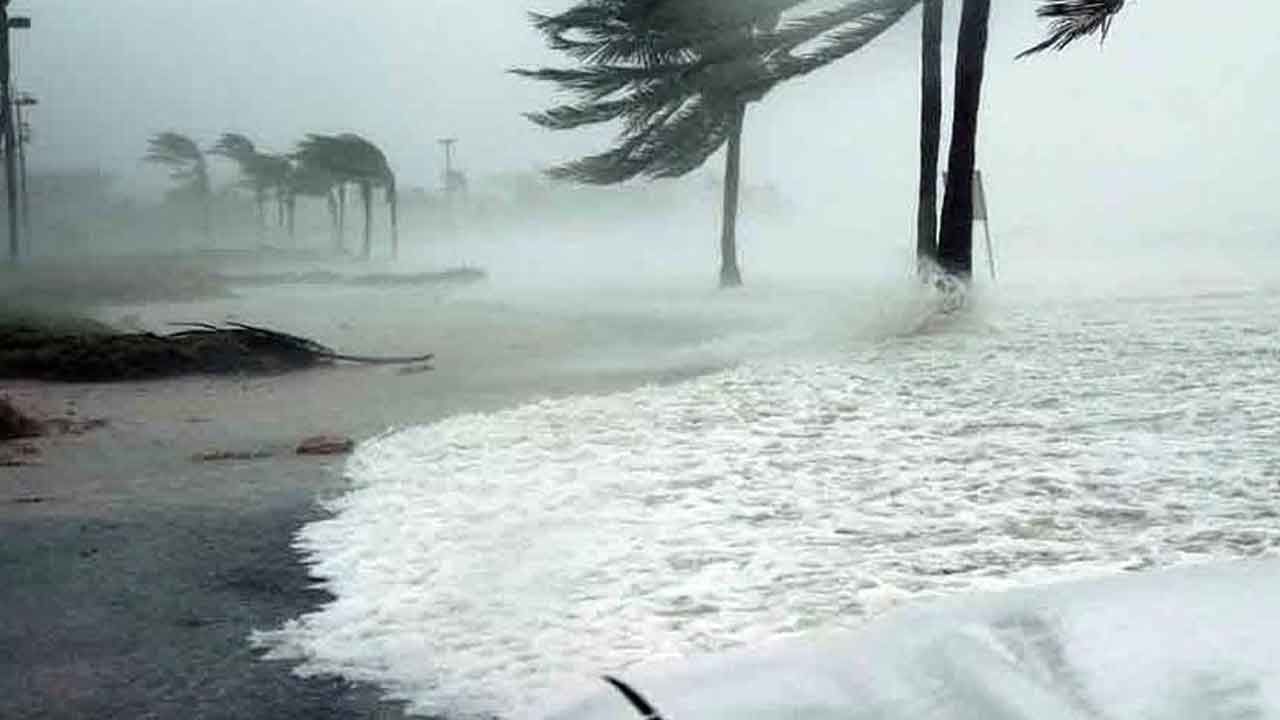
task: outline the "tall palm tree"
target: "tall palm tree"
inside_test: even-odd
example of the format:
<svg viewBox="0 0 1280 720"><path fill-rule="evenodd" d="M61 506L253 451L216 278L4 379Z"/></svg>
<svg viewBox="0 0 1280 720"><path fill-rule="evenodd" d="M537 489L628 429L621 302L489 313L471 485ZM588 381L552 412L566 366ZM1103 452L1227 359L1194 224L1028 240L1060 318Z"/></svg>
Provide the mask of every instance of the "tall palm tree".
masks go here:
<svg viewBox="0 0 1280 720"><path fill-rule="evenodd" d="M171 131L155 134L149 139L144 161L170 168L170 177L178 183L176 193L196 199L202 205L203 231L207 240L211 238L211 186L207 161L198 144L186 135Z"/></svg>
<svg viewBox="0 0 1280 720"><path fill-rule="evenodd" d="M333 179L341 196L343 186L348 183L356 185L364 208L364 236L361 256L367 260L371 255L372 219L372 205L374 189L385 190L390 213L392 255L398 257L398 196L396 179L384 153L373 143L357 135L349 133L337 136L312 134L300 143L295 156L300 165L321 170Z"/></svg>
<svg viewBox="0 0 1280 720"><path fill-rule="evenodd" d="M711 155L726 147L720 278L722 288L742 284L736 249L736 226L740 180L742 132L747 107L779 82L808 72L856 50L878 36L919 0L856 0L809 16L782 21L782 12L804 4L806 0L743 0L731 3L708 0L584 0L559 15L533 15L534 25L546 36L549 46L577 60L578 67L515 70L517 74L554 83L577 97L575 102L528 115L534 122L557 131L620 120L623 127L614 149L551 169L551 176L594 184L615 184L639 177L666 178L682 176L701 166Z"/></svg>
<svg viewBox="0 0 1280 720"><path fill-rule="evenodd" d="M984 74L991 0L965 0L961 14L955 73L955 92L950 150L938 246L938 263L946 273L967 280L972 274L973 177L975 166L979 111Z"/></svg>
<svg viewBox="0 0 1280 720"><path fill-rule="evenodd" d="M984 72L991 0L964 0L957 49L954 111L949 162L938 249L939 264L946 272L967 280L972 272L973 181L981 94ZM1048 37L1042 42L1022 53L1020 57L1051 49L1063 50L1077 40L1096 34L1105 38L1113 18L1124 7L1124 0L1043 0L1037 14L1051 22Z"/></svg>

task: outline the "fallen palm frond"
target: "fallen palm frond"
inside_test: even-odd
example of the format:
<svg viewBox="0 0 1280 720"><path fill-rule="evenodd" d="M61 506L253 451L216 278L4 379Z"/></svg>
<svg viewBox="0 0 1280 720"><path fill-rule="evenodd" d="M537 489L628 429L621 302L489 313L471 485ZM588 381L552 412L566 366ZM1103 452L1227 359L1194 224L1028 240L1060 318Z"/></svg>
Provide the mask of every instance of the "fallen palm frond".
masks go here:
<svg viewBox="0 0 1280 720"><path fill-rule="evenodd" d="M128 333L53 334L38 329L15 326L0 328L0 377L68 381L99 382L150 379L196 374L275 374L343 361L367 364L421 364L432 360L433 354L398 357L363 356L340 353L311 339L240 323L182 323L186 329L172 334Z"/></svg>

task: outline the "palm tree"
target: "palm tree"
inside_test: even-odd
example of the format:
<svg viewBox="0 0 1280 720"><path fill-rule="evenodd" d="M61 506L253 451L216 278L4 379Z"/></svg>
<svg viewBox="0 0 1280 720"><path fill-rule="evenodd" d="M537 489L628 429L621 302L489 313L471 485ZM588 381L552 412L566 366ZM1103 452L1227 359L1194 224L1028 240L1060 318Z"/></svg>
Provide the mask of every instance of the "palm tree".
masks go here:
<svg viewBox="0 0 1280 720"><path fill-rule="evenodd" d="M967 280L972 274L973 175L975 166L979 110L984 73L991 0L965 0L961 15L955 73L955 92L950 150L938 246L938 264L948 274Z"/></svg>
<svg viewBox="0 0 1280 720"><path fill-rule="evenodd" d="M273 157L259 152L252 140L244 135L236 133L224 133L210 151L210 153L228 158L237 164L242 178L242 184L253 192L257 208L260 229L266 227L266 205L268 194L276 185L277 180L273 174Z"/></svg>
<svg viewBox="0 0 1280 720"><path fill-rule="evenodd" d="M935 260L937 253L937 184L941 131L942 105L942 60L943 0L924 0L922 6L921 118L919 194L917 220L917 260L922 266Z"/></svg>
<svg viewBox="0 0 1280 720"><path fill-rule="evenodd" d="M357 135L350 133L336 136L312 134L299 144L295 157L301 166L321 171L331 178L341 198L345 198L343 186L348 183L355 184L360 193L364 210L364 234L361 257L368 259L371 255L372 217L372 203L374 190L380 188L385 190L390 213L392 252L393 257L398 256L398 196L396 179L384 153L373 143Z"/></svg>
<svg viewBox="0 0 1280 720"><path fill-rule="evenodd" d="M774 85L825 65L860 48L891 26L919 0L858 0L802 18L781 22L782 12L803 4L806 0L745 0L729 3L707 0L662 1L644 0L583 0L560 15L533 15L534 23L552 48L566 53L580 65L570 69L551 68L515 70L517 74L554 83L577 97L575 102L528 115L534 122L557 131L620 120L623 126L615 148L549 170L551 176L585 183L616 184L639 177L666 178L682 176L701 166L709 157L727 144L721 241L721 287L741 285L736 248L736 230L742 132L748 104L760 100Z"/></svg>
<svg viewBox="0 0 1280 720"><path fill-rule="evenodd" d="M289 164L283 188L286 227L291 238L296 236L296 206L298 197L321 197L325 199L330 215L331 225L335 239L335 250L342 253L343 249L337 226L338 220L335 196L335 189L338 181L334 175L326 169L304 161Z"/></svg>
<svg viewBox="0 0 1280 720"><path fill-rule="evenodd" d="M211 187L207 161L199 146L188 136L171 131L156 134L149 139L147 152L144 156L144 161L165 166L170 169L170 177L178 183L177 194L193 197L201 203L203 211L203 230L207 240L211 237Z"/></svg>
<svg viewBox="0 0 1280 720"><path fill-rule="evenodd" d="M957 49L954 111L949 162L938 249L939 265L948 273L967 280L972 272L973 181L981 94L984 72L991 0L964 0ZM1124 7L1124 0L1043 0L1037 14L1051 21L1048 38L1023 53L1019 57L1037 53L1050 48L1062 50L1077 40L1096 34L1105 38L1113 18Z"/></svg>

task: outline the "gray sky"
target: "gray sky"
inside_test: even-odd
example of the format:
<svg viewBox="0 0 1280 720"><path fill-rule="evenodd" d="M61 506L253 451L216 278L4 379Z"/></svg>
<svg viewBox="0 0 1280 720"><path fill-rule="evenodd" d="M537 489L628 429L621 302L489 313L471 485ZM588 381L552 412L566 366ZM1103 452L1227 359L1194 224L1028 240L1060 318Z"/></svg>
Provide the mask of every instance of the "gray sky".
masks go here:
<svg viewBox="0 0 1280 720"><path fill-rule="evenodd" d="M551 91L505 73L512 66L554 61L525 19L527 9L556 9L568 0L379 0L364 3L296 0L14 0L14 11L32 15L35 27L18 37L20 83L43 100L33 117L39 135L32 156L37 167L101 167L134 179L147 172L136 163L149 132L181 129L208 143L223 130L245 131L270 150L286 149L306 131L359 131L385 146L407 185L434 185L440 169L436 137L459 135L462 164L474 174L527 170L603 146L602 133L551 133L532 126L518 113L547 105ZM1104 50L1088 42L1064 54L1014 63L1013 54L1039 36L1033 0L996 0L980 160L988 174L994 211L1007 226L1036 221L1047 213L1124 218L1137 212L1169 222L1206 213L1274 219L1280 123L1275 122L1274 78L1280 77L1280 44L1274 41L1280 7L1249 1L1225 14L1218 3L1188 0L1136 0L1125 10ZM859 205L859 222L901 224L910 211L916 154L918 15L862 53L769 97L748 119L745 168L749 182L773 182L799 201L817 207ZM947 6L950 22L959 11L954 0Z"/></svg>

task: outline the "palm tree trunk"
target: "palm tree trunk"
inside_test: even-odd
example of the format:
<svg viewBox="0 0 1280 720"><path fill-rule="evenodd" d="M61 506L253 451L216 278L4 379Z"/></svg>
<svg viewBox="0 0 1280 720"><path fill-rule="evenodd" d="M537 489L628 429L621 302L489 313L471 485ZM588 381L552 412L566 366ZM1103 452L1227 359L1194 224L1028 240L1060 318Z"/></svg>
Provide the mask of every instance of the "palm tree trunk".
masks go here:
<svg viewBox="0 0 1280 720"><path fill-rule="evenodd" d="M741 145L746 106L745 102L739 102L734 114L732 127L726 155L722 224L720 288L738 287L743 284L737 258L736 230L739 205Z"/></svg>
<svg viewBox="0 0 1280 720"><path fill-rule="evenodd" d="M372 186L367 182L363 182L359 185L364 212L364 230L362 252L362 259L366 260L370 259L371 255L372 219Z"/></svg>
<svg viewBox="0 0 1280 720"><path fill-rule="evenodd" d="M954 112L946 189L943 206L938 254L939 263L943 270L966 280L972 276L972 248L973 184L978 126L991 0L965 0L962 12L957 50Z"/></svg>
<svg viewBox="0 0 1280 720"><path fill-rule="evenodd" d="M925 262L935 259L937 252L937 195L942 109L942 52L943 0L923 0L921 96L920 160L919 195L917 225L917 260L923 270Z"/></svg>
<svg viewBox="0 0 1280 720"><path fill-rule="evenodd" d="M344 251L343 243L339 230L339 214L336 188L330 188L326 195L326 200L331 222L331 237L334 244L334 252L339 253Z"/></svg>
<svg viewBox="0 0 1280 720"><path fill-rule="evenodd" d="M338 198L338 245L340 250L345 253L346 252L345 239L345 216L347 195L345 183L339 183L337 190Z"/></svg>
<svg viewBox="0 0 1280 720"><path fill-rule="evenodd" d="M394 187L388 189L388 198L390 218L391 234L391 251L393 259L398 259L399 247L398 203L398 192Z"/></svg>

